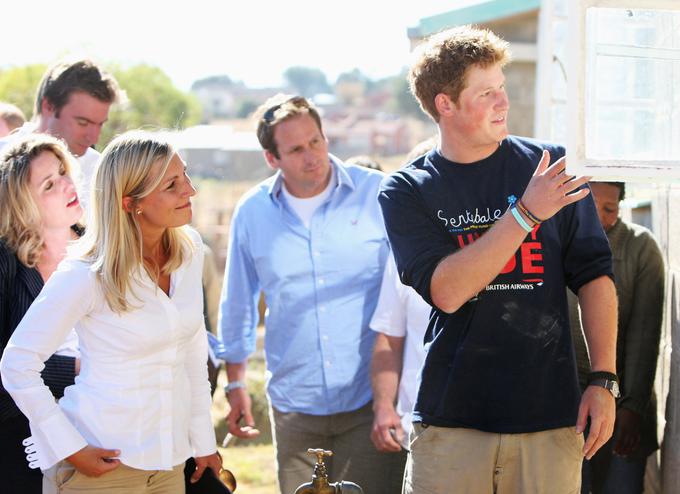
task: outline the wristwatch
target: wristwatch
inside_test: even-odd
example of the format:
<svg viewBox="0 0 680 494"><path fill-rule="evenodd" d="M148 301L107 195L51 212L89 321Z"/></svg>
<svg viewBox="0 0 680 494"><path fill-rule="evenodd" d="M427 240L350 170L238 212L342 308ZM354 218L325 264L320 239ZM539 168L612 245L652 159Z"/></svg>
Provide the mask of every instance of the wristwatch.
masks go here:
<svg viewBox="0 0 680 494"><path fill-rule="evenodd" d="M601 387L609 391L616 400L621 397L618 381L618 377L616 374L608 372L599 371L597 372L591 372L588 376L588 386L593 385Z"/></svg>

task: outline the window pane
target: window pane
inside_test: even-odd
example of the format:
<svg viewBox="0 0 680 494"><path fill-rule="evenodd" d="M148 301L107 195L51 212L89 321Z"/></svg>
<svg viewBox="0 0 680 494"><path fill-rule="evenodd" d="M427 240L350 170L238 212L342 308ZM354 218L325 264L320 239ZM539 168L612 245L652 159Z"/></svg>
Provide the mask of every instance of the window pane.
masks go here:
<svg viewBox="0 0 680 494"><path fill-rule="evenodd" d="M587 159L607 159L680 161L680 13L665 11L589 8L586 15L586 152Z"/></svg>

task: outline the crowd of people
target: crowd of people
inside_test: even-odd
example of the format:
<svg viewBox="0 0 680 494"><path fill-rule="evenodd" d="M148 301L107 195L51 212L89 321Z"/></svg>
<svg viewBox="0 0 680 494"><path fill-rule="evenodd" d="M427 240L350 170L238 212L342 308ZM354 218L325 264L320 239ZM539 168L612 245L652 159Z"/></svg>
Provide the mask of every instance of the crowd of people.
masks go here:
<svg viewBox="0 0 680 494"><path fill-rule="evenodd" d="M266 163L275 173L242 196L233 215L217 322L203 315L216 285L213 263L204 264L206 246L191 226L193 186L181 155L159 134L131 130L117 137L99 154L94 148L120 90L115 79L92 61L62 62L50 67L39 84L32 121L9 103L0 107L0 170L0 481L3 493L138 493L229 492L218 480L222 466L210 415L214 362L225 362L229 433L247 439L258 435L245 374L257 341L260 293L266 302L264 342L269 409L280 493L291 494L310 478L315 461L308 447L334 451L326 463L330 480L356 482L366 494L467 493L642 493L646 460L658 447L653 389L664 301L664 264L651 232L618 217L626 187L620 183L596 183L566 174L563 146L508 134L509 102L502 68L511 60L508 44L490 31L464 26L434 35L418 47L408 75L411 92L438 127L438 136L415 149L402 168L387 176L366 157L343 161L329 153L320 112L304 97L280 94L269 99L255 113L257 135Z"/></svg>

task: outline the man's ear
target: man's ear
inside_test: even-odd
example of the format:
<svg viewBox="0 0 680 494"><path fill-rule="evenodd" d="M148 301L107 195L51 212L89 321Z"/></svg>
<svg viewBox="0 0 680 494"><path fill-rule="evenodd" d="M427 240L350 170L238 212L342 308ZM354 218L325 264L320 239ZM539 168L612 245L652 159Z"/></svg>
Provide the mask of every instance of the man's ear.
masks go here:
<svg viewBox="0 0 680 494"><path fill-rule="evenodd" d="M41 115L43 116L50 117L56 113L56 111L54 105L48 101L49 100L45 97L44 97L41 102Z"/></svg>
<svg viewBox="0 0 680 494"><path fill-rule="evenodd" d="M264 150L264 156L267 163L269 167L275 170L279 168L278 164L279 160L272 152L268 150Z"/></svg>
<svg viewBox="0 0 680 494"><path fill-rule="evenodd" d="M449 95L442 93L438 93L434 99L435 107L440 116L450 116L455 109L456 105L451 99Z"/></svg>
<svg viewBox="0 0 680 494"><path fill-rule="evenodd" d="M125 211L129 213L133 213L134 207L134 201L130 196L126 196L122 198L122 207Z"/></svg>

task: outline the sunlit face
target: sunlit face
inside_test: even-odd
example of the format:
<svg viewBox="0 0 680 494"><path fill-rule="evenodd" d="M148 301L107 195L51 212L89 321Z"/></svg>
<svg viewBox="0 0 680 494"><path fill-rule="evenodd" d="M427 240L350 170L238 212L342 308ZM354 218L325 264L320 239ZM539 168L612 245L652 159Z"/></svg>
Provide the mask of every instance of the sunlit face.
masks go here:
<svg viewBox="0 0 680 494"><path fill-rule="evenodd" d="M161 232L168 228L186 225L191 221L192 215L191 197L195 195L196 191L186 173L186 165L178 155L174 154L158 186L148 195L137 202L133 211L138 221L143 235ZM159 163L154 168L161 167Z"/></svg>
<svg viewBox="0 0 680 494"><path fill-rule="evenodd" d="M44 151L30 162L29 179L29 189L32 197L39 211L43 227L49 229L62 227L67 228L76 223L82 216L83 210L79 202L75 186L71 178L67 173L63 164L56 155L49 151Z"/></svg>
<svg viewBox="0 0 680 494"><path fill-rule="evenodd" d="M76 156L82 156L89 148L98 142L103 124L107 121L110 103L103 102L84 92L78 91L70 94L67 102L58 112L45 100L43 101L42 114L46 132L64 140L68 146L70 152Z"/></svg>
<svg viewBox="0 0 680 494"><path fill-rule="evenodd" d="M322 192L328 184L331 176L331 166L329 158L327 141L313 118L308 113L290 118L276 125L274 132L274 138L280 158L265 150L265 157L269 165L274 169L281 170L286 187L293 196L304 198L312 197Z"/></svg>
<svg viewBox="0 0 680 494"><path fill-rule="evenodd" d="M508 136L507 121L509 103L505 88L505 77L500 63L488 67L472 66L466 72L466 86L460 94L458 101L454 106L450 121L455 133L459 136L458 140L464 142L472 148L488 148L490 152L494 152L499 142Z"/></svg>
<svg viewBox="0 0 680 494"><path fill-rule="evenodd" d="M620 192L619 188L613 185L605 183L591 182L590 186L600 222L604 230L608 231L617 224L619 214L619 200Z"/></svg>

